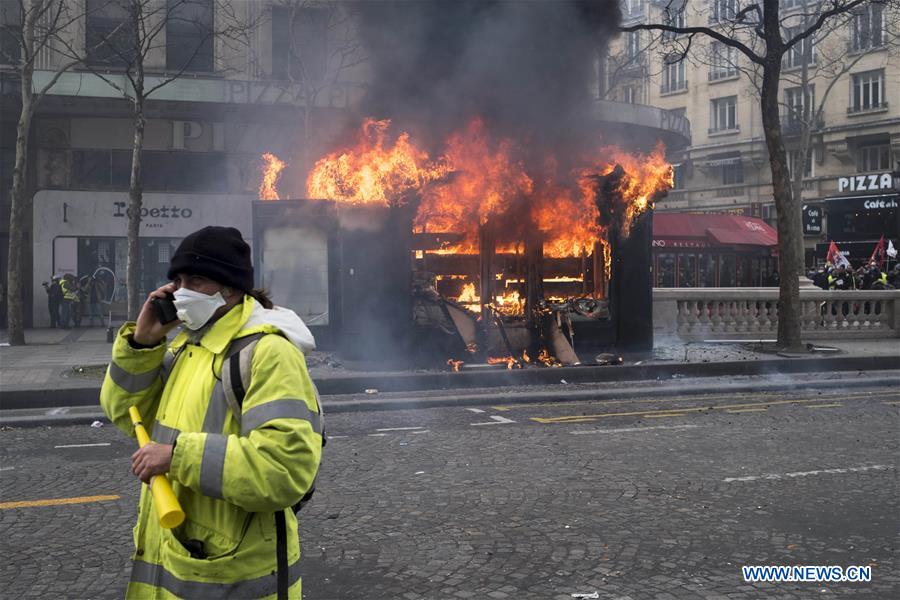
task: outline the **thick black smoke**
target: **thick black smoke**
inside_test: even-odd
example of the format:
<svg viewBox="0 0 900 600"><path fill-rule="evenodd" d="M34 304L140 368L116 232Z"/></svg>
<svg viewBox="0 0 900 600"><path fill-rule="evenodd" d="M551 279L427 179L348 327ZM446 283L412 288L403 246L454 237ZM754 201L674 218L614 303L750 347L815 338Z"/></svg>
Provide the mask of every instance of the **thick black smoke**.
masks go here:
<svg viewBox="0 0 900 600"><path fill-rule="evenodd" d="M493 132L545 150L573 149L589 130L588 123L592 102L591 83L598 53L605 52L607 40L618 24L620 16L617 0L368 0L355 5L373 73L370 90L361 108L367 116L391 117L397 125L412 132L416 138L439 144L449 132L461 129L474 116L482 117Z"/></svg>

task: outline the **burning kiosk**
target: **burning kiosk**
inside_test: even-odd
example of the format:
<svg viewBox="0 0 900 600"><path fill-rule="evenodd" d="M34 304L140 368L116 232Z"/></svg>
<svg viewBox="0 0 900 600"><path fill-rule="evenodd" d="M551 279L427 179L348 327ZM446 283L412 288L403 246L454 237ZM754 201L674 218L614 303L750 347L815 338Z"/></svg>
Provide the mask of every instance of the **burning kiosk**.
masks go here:
<svg viewBox="0 0 900 600"><path fill-rule="evenodd" d="M257 272L278 303L294 309L306 320L322 347L339 349L347 360L431 364L447 362L454 368L484 362L503 363L511 368L532 363L549 365L591 362L600 350L649 350L652 346L650 259L652 203L670 187L671 171L659 148L650 155L629 154L607 146L600 159L562 177L528 173L501 142L491 145L476 123L436 161L417 151L404 133L391 143L386 137L386 122L368 122L358 146L320 159L308 180L307 194L329 200L285 200L254 203Z"/></svg>

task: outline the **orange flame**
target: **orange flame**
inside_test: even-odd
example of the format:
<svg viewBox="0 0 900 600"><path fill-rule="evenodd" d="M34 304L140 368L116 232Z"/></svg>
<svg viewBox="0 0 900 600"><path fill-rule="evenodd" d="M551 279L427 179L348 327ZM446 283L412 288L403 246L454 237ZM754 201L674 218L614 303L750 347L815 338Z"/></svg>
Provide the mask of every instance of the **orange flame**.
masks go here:
<svg viewBox="0 0 900 600"><path fill-rule="evenodd" d="M282 161L275 155L271 153L264 153L261 157L264 163L261 168L262 172L262 181L259 190L259 198L262 200L280 200L276 185L282 170L286 167L286 163Z"/></svg>
<svg viewBox="0 0 900 600"><path fill-rule="evenodd" d="M395 205L403 202L407 193L420 190L425 184L447 175L447 168L429 160L427 153L414 146L405 131L391 143L388 138L389 120L376 120L368 117L363 123L357 145L351 150L332 153L318 160L308 178L307 189L310 197L361 204Z"/></svg>
<svg viewBox="0 0 900 600"><path fill-rule="evenodd" d="M503 225L501 234L510 239L497 239L498 251L514 251L514 243L523 238L513 225L521 226L522 214L528 215L532 224L543 235L545 256L554 257L577 256L593 252L595 242L606 239L606 233L598 223L600 214L596 201L596 190L588 175L611 173L618 163L627 174L620 182L619 192L624 202L622 233L627 236L633 220L647 209L655 194L672 187L672 169L665 159L662 143L649 155L625 152L614 146L602 147L584 162L585 166L571 173L560 173L555 159L549 156L538 172L529 172L521 161L515 158L513 140L492 138L481 120L475 119L463 130L448 137L443 153L436 160L413 142L408 133L402 132L393 139L389 136L390 120L365 119L356 146L325 156L317 162L307 181L308 197L355 203L374 203L387 206L403 204L414 193L420 200L414 224L418 231L462 234L462 241L437 253L475 253L478 249L478 228L489 221L499 220Z"/></svg>

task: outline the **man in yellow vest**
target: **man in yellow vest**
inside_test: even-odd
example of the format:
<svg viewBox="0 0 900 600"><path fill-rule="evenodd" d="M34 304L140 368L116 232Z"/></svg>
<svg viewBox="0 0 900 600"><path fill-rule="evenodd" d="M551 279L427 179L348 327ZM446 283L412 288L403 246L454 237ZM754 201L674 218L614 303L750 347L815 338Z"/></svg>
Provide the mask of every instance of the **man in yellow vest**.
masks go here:
<svg viewBox="0 0 900 600"><path fill-rule="evenodd" d="M148 487L142 486L131 578L126 595L131 598L301 598L298 527L293 507L313 488L323 445L323 418L314 384L308 373L303 353L315 347L311 333L293 311L274 307L264 293L254 289L249 247L235 228L206 227L185 238L172 258L168 275L172 282L150 293L136 321L125 324L119 331L101 393L101 404L108 417L126 434L133 435L128 408L137 405L153 441L133 454L131 471L145 483L154 475L166 473L186 515L185 523L173 529L161 528ZM164 298L173 293L178 319L163 325L154 310L153 299ZM165 337L177 324L184 327L167 346Z"/></svg>

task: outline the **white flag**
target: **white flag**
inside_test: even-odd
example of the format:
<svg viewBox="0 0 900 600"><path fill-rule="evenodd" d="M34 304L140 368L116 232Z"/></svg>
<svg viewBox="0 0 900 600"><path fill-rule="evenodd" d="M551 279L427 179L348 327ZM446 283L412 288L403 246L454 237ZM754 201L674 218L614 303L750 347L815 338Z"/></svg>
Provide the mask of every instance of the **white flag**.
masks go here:
<svg viewBox="0 0 900 600"><path fill-rule="evenodd" d="M897 250L895 249L891 240L889 240L888 245L886 252L888 256L892 258L896 258L897 254Z"/></svg>

